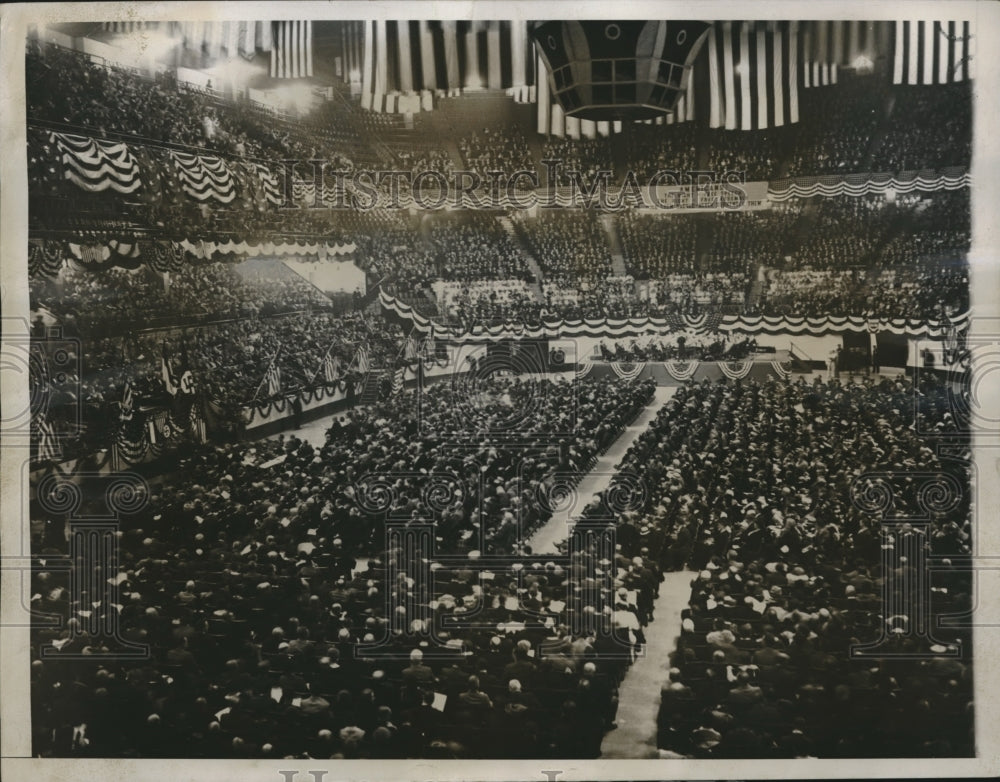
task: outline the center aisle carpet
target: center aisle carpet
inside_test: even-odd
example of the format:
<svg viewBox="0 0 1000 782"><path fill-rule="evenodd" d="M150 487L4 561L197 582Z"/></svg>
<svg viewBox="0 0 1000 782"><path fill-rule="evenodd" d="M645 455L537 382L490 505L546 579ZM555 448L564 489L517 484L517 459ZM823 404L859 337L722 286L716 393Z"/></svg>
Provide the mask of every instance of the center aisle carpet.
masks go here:
<svg viewBox="0 0 1000 782"><path fill-rule="evenodd" d="M644 655L630 667L619 690L618 728L605 735L601 750L603 759L645 759L658 757L657 744L657 723L661 688L668 680L671 653L675 650L682 624L681 613L688 605L691 592L691 582L698 574L692 571L668 572L660 586L660 597L654 601L654 619L644 630L647 641Z"/></svg>

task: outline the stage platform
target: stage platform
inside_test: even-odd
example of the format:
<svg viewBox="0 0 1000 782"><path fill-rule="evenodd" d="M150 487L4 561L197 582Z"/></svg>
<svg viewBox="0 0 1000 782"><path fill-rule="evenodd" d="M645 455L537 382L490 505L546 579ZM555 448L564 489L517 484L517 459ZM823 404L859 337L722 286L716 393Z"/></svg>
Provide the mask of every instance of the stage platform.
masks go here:
<svg viewBox="0 0 1000 782"><path fill-rule="evenodd" d="M787 350L766 354L757 354L749 358L735 361L711 361L687 360L612 362L598 361L578 362L575 367L576 377L582 377L619 379L652 378L661 386L676 386L692 380L696 382L726 378L732 380L745 378L760 381L770 378L785 379L794 374L810 374L813 370L807 363L793 359Z"/></svg>

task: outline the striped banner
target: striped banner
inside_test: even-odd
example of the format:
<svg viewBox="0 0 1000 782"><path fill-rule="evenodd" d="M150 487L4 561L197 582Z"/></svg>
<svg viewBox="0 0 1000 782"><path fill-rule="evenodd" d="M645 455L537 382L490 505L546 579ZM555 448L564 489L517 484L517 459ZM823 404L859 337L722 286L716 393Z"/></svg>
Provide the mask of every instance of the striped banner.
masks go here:
<svg viewBox="0 0 1000 782"><path fill-rule="evenodd" d="M126 145L120 142L105 142L82 136L53 132L49 137L50 143L54 143L61 154L60 158L64 171L64 177L87 192L101 192L110 188L120 193L132 193L142 186L138 164Z"/></svg>
<svg viewBox="0 0 1000 782"><path fill-rule="evenodd" d="M35 426L37 434L37 451L36 460L42 462L54 462L59 460L61 453L57 435L51 423L43 411L35 419Z"/></svg>
<svg viewBox="0 0 1000 782"><path fill-rule="evenodd" d="M768 22L717 22L710 31L707 43L710 97L709 126L729 129L752 130L781 126L799 121L798 81L799 53L799 22L772 21Z"/></svg>
<svg viewBox="0 0 1000 782"><path fill-rule="evenodd" d="M893 84L921 85L944 84L966 81L973 78L974 42L970 21L896 21L894 31L893 62Z"/></svg>
<svg viewBox="0 0 1000 782"><path fill-rule="evenodd" d="M194 155L170 150L170 155L174 163L184 192L199 201L213 199L223 203L230 203L235 197L236 191L233 177L225 161L218 157L203 155Z"/></svg>
<svg viewBox="0 0 1000 782"><path fill-rule="evenodd" d="M312 21L297 20L273 22L272 37L273 45L270 51L270 78L285 79L313 77L313 34Z"/></svg>

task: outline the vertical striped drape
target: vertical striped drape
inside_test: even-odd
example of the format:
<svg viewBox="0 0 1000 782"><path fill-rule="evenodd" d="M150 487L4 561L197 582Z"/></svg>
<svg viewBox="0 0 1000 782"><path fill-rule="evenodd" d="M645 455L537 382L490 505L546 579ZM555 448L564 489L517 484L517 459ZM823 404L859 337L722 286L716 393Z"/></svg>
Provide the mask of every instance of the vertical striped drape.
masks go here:
<svg viewBox="0 0 1000 782"><path fill-rule="evenodd" d="M893 83L915 85L945 84L965 81L973 78L974 50L974 39L969 21L898 21L894 23L893 62Z"/></svg>
<svg viewBox="0 0 1000 782"><path fill-rule="evenodd" d="M521 89L531 85L534 72L530 62L534 52L527 46L528 31L526 22L496 21L440 21L381 20L356 26L346 22L342 34L342 46L345 53L345 79L355 67L362 70L363 104L375 110L385 110L387 96L396 93L407 95L425 90L453 93L465 89Z"/></svg>
<svg viewBox="0 0 1000 782"><path fill-rule="evenodd" d="M698 60L696 67L708 67L709 101L709 126L735 130L751 130L775 127L799 121L798 89L799 23L783 21L729 22L715 23L709 34L705 61Z"/></svg>
<svg viewBox="0 0 1000 782"><path fill-rule="evenodd" d="M313 73L312 44L312 22L307 20L273 22L273 36L274 44L271 49L270 76L278 79L311 77Z"/></svg>

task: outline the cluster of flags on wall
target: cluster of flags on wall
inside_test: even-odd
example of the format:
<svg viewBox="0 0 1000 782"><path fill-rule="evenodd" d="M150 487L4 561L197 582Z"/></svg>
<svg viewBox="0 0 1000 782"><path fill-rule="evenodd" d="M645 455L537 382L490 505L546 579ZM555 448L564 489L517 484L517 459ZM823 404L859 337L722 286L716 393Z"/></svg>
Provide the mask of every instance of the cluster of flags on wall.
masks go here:
<svg viewBox="0 0 1000 782"><path fill-rule="evenodd" d="M894 84L944 84L972 79L972 35L969 21L875 21L841 20L836 21L715 21L694 63L687 88L674 112L656 123L663 124L690 121L705 110L711 128L750 130L778 127L800 121L800 90L837 84L840 69L872 67L881 58L891 58ZM528 40L528 23L497 22L370 21L345 23L342 32L345 80L361 77L363 108L384 111L386 94L436 90L452 94L471 87L506 89L518 100L538 103L538 132L576 138L602 137L621 129L621 123L590 122L567 117L550 93L544 68Z"/></svg>

